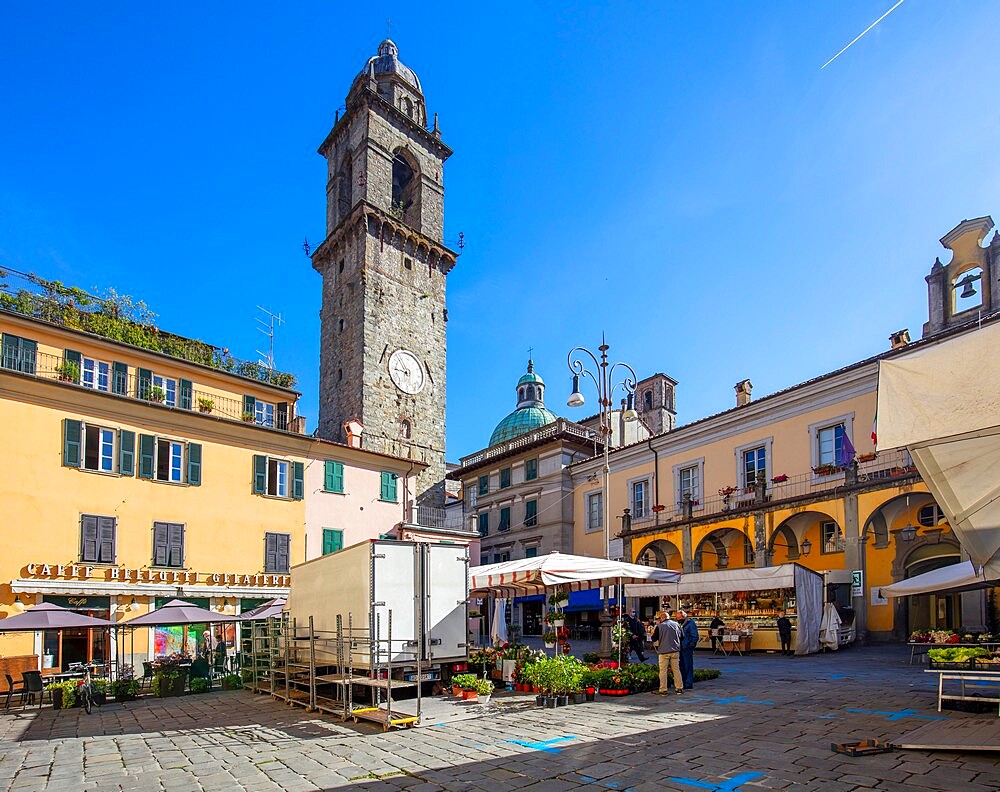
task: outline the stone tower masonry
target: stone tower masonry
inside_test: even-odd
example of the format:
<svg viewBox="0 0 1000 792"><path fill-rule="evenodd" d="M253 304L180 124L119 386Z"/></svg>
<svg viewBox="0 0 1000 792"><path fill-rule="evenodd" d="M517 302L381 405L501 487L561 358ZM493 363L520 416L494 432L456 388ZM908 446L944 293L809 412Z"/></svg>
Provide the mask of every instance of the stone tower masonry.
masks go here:
<svg viewBox="0 0 1000 792"><path fill-rule="evenodd" d="M346 108L318 150L327 159L327 237L312 255L313 266L322 276L319 436L344 442L344 423L355 418L363 424L362 446L374 451L412 458L429 465L417 480L416 497L420 522L433 524L443 517L445 461L446 333L446 276L455 264L456 254L443 244L443 163L453 152L442 142L436 119L429 131L422 88L416 74L399 60L397 46L387 38L354 81L346 99Z"/></svg>

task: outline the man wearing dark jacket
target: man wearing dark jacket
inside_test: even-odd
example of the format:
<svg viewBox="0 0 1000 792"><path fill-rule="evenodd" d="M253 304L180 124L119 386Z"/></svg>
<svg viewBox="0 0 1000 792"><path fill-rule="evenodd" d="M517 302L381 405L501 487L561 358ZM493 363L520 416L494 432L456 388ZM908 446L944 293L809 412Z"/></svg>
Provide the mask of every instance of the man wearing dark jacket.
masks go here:
<svg viewBox="0 0 1000 792"><path fill-rule="evenodd" d="M693 689L694 679L694 666L693 659L694 651L699 639L699 632L693 618L689 618L684 611L678 611L677 615L682 631L682 639L679 660L684 689Z"/></svg>
<svg viewBox="0 0 1000 792"><path fill-rule="evenodd" d="M791 622L787 617L786 613L783 609L779 614L776 624L778 631L781 644L781 653L784 655L793 655L794 653L791 648L791 639L792 627Z"/></svg>
<svg viewBox="0 0 1000 792"><path fill-rule="evenodd" d="M645 629L637 617L636 611L632 610L631 612L623 617L624 624L631 634L630 644L630 648L636 652L640 662L646 662L646 657L644 651L644 645L646 637Z"/></svg>

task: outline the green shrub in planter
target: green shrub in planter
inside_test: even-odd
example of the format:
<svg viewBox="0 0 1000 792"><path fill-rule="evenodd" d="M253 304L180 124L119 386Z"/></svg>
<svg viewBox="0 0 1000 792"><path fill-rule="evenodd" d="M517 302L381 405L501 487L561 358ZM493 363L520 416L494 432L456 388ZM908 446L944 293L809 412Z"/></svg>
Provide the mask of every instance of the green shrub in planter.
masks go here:
<svg viewBox="0 0 1000 792"><path fill-rule="evenodd" d="M47 685L45 689L50 692L54 709L67 709L73 707L76 700L77 692L77 682L74 680L67 680L59 682L54 682Z"/></svg>
<svg viewBox="0 0 1000 792"><path fill-rule="evenodd" d="M190 683L190 689L193 694L198 694L207 692L209 689L209 680L200 677L198 678L193 678Z"/></svg>
<svg viewBox="0 0 1000 792"><path fill-rule="evenodd" d="M116 701L122 702L123 701L133 700L138 694L140 690L140 682L130 677L128 678L120 678L111 683L111 692Z"/></svg>
<svg viewBox="0 0 1000 792"><path fill-rule="evenodd" d="M696 682L714 679L720 677L722 673L721 670L715 669L695 669L694 674L694 678Z"/></svg>
<svg viewBox="0 0 1000 792"><path fill-rule="evenodd" d="M598 652L594 652L583 653L582 659L585 664L590 665L597 665L601 663L601 658Z"/></svg>
<svg viewBox="0 0 1000 792"><path fill-rule="evenodd" d="M465 690L476 690L478 679L475 674L462 674L454 675L451 680L453 686L457 686Z"/></svg>
<svg viewBox="0 0 1000 792"><path fill-rule="evenodd" d="M241 688L242 684L240 676L236 674L229 674L222 678L222 686L223 690L235 690Z"/></svg>

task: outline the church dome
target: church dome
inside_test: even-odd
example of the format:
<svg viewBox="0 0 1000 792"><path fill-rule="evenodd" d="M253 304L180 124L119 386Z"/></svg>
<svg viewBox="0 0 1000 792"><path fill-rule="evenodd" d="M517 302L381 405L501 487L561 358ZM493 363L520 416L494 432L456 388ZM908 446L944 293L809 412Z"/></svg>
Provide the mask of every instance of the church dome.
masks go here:
<svg viewBox="0 0 1000 792"><path fill-rule="evenodd" d="M527 371L518 381L516 388L518 396L517 408L503 419L496 427L491 437L489 445L492 446L514 438L556 421L558 417L544 406L544 382L541 377L534 373L533 361L529 360Z"/></svg>
<svg viewBox="0 0 1000 792"><path fill-rule="evenodd" d="M394 74L407 83L418 92L422 94L422 88L419 80L415 72L400 61L398 57L398 48L392 40L387 38L379 45L377 54L369 59L364 68L359 74L355 81L368 76L373 68L376 78L381 76Z"/></svg>

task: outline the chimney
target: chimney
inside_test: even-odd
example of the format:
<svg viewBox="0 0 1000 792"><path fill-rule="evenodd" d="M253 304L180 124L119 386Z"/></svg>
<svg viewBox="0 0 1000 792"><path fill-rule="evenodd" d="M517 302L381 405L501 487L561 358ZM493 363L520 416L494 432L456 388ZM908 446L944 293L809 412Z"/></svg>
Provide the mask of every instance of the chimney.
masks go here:
<svg viewBox="0 0 1000 792"><path fill-rule="evenodd" d="M344 428L347 439L347 445L353 448L362 448L362 436L364 429L363 424L355 418L344 423Z"/></svg>
<svg viewBox="0 0 1000 792"><path fill-rule="evenodd" d="M908 329L904 328L891 334L889 337L890 343L893 350L903 347L909 344L911 340Z"/></svg>
<svg viewBox="0 0 1000 792"><path fill-rule="evenodd" d="M748 378L739 382L734 386L736 393L736 403L738 407L748 404L751 400L752 383Z"/></svg>

